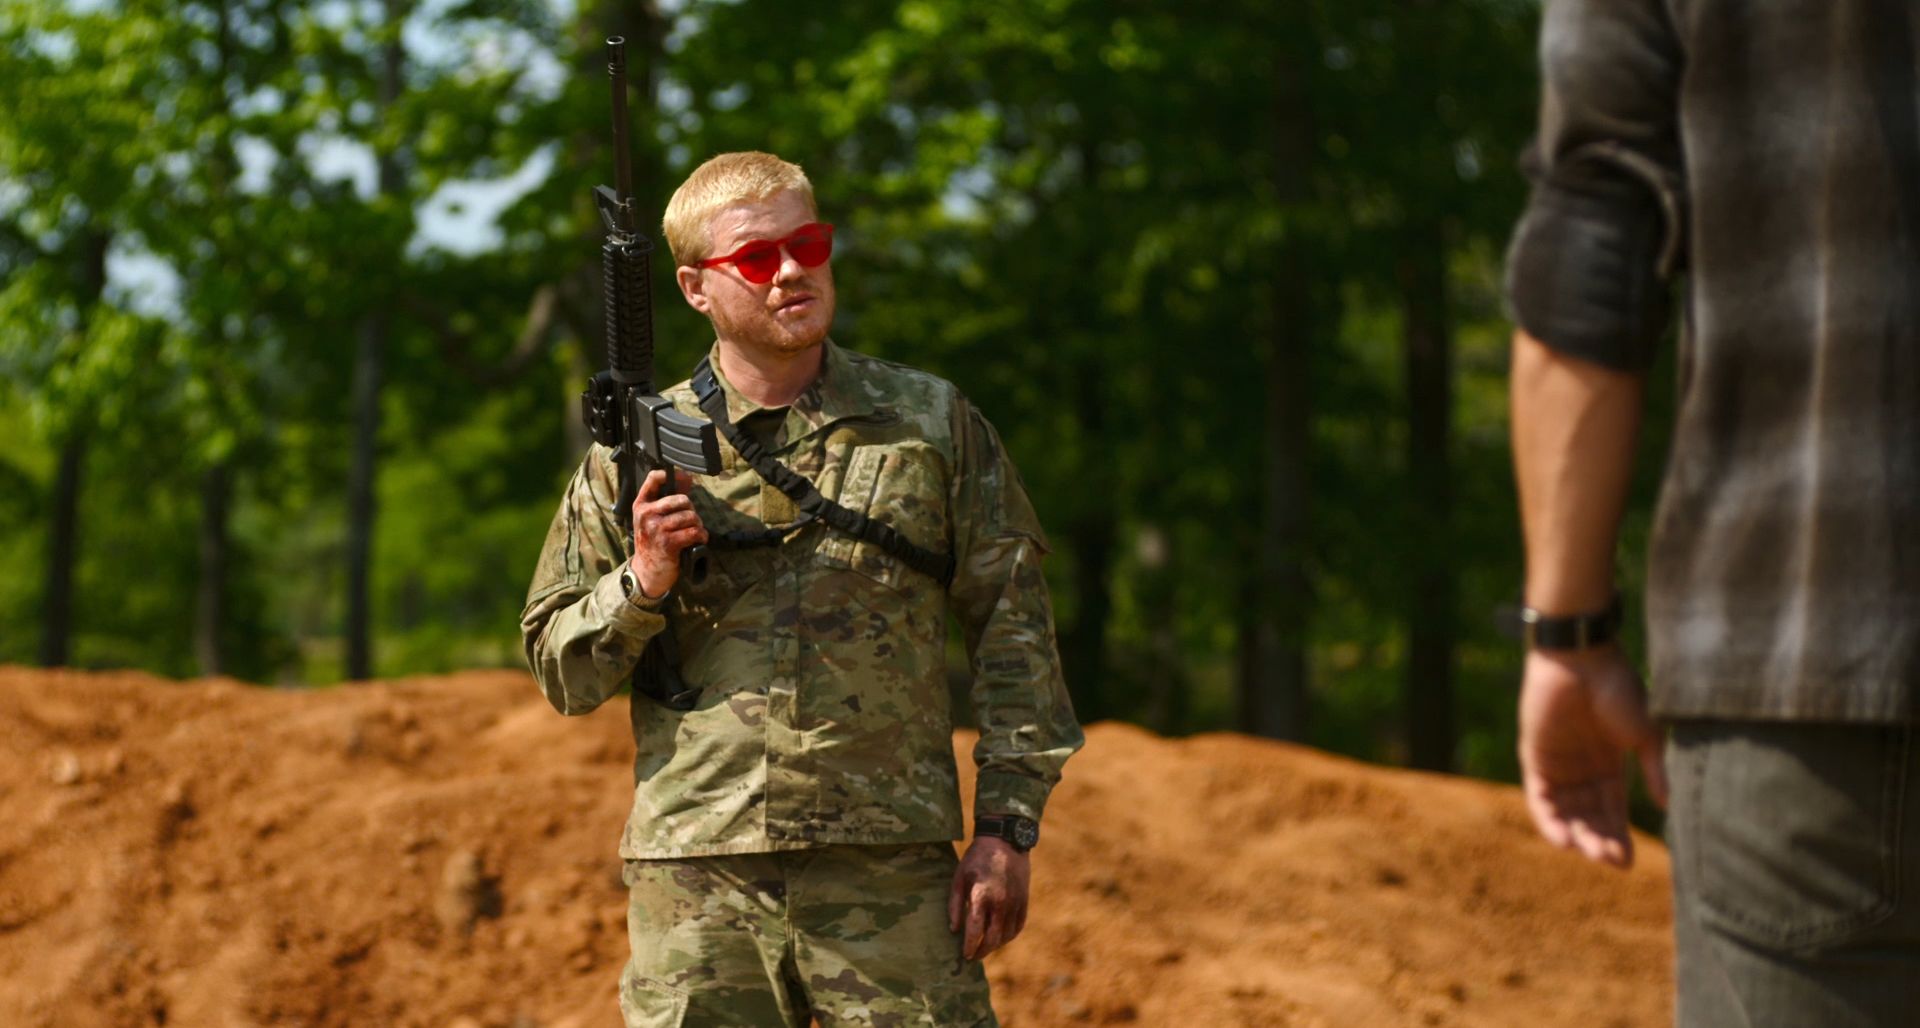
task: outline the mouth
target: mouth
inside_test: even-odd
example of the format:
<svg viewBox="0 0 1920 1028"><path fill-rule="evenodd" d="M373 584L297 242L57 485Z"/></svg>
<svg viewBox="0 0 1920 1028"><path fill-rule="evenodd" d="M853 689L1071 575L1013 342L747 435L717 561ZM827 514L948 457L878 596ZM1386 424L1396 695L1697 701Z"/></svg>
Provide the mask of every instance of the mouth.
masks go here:
<svg viewBox="0 0 1920 1028"><path fill-rule="evenodd" d="M786 300L775 308L776 315L782 315L802 313L809 311L817 304L816 298L811 295L804 294Z"/></svg>

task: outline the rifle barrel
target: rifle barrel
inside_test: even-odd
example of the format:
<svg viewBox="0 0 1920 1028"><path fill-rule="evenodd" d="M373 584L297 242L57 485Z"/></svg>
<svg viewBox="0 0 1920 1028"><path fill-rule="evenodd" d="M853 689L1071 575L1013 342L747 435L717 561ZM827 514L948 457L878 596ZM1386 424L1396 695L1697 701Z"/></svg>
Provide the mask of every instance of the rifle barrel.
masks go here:
<svg viewBox="0 0 1920 1028"><path fill-rule="evenodd" d="M614 151L616 168L615 189L621 210L620 217L622 231L630 233L634 230L631 207L633 188L628 122L625 41L620 35L607 38L608 70L611 82Z"/></svg>

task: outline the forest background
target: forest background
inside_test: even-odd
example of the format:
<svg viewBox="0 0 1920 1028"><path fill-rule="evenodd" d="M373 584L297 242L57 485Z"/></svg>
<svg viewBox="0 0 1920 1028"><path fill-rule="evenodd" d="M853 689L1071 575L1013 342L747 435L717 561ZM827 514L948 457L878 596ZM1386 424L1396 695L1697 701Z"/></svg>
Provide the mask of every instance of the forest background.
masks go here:
<svg viewBox="0 0 1920 1028"><path fill-rule="evenodd" d="M1495 631L1493 609L1516 598L1521 569L1504 400L1509 331L1498 300L1503 247L1525 195L1517 163L1536 109L1535 0L849 0L828 4L566 0L0 0L0 663L143 668L167 675L223 674L283 687L521 663L516 617L547 522L583 449L577 393L604 358L597 293L599 230L588 189L612 178L604 38L624 34L635 84L636 195L655 223L671 187L706 155L767 149L804 164L837 235L838 342L955 380L1002 431L1051 534L1050 573L1068 682L1082 719L1123 718L1170 734L1231 728L1389 762L1511 779L1518 648ZM1670 401L1671 359L1662 363L1620 570L1633 597ZM654 266L662 378L686 375L712 337Z"/></svg>

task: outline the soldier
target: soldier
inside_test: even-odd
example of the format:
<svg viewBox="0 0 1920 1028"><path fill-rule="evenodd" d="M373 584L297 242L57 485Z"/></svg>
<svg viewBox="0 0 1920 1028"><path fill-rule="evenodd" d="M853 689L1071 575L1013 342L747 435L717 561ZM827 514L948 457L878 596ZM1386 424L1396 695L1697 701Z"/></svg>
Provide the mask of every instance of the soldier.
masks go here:
<svg viewBox="0 0 1920 1028"><path fill-rule="evenodd" d="M661 702L640 682L631 703L637 786L623 838L632 955L619 987L627 1025L995 1025L980 959L1018 935L1026 919L1030 848L1060 767L1083 742L1060 674L1048 592L1040 569L1047 542L1016 471L992 427L951 384L923 372L842 350L827 338L835 309L831 226L818 221L811 184L798 166L764 153L730 153L703 163L672 196L663 224L684 299L711 320L717 341L698 373L663 394L685 413L733 423L744 448L722 443L723 469L662 495L663 472L648 476L630 512L614 512L616 470L605 447L594 446L573 478L544 544L521 623L529 662L548 700L565 715L587 714L618 691L656 635L672 642L692 703ZM974 842L957 862L951 842L963 835L944 658L950 612L964 628L980 730ZM807 513L763 474L773 458L864 518L853 535ZM681 577L681 551L709 543L711 572L699 583Z"/></svg>

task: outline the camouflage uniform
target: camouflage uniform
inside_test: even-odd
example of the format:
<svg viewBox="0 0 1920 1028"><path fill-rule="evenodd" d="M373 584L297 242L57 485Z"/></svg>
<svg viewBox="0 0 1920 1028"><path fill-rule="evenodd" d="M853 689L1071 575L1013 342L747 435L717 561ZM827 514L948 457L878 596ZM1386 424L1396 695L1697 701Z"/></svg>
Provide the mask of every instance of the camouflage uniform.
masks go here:
<svg viewBox="0 0 1920 1028"><path fill-rule="evenodd" d="M895 846L841 845L794 851L674 860L628 861L625 877L631 889L629 928L635 956L623 973L619 998L628 1028L806 1025L811 1014L824 1026L973 1028L995 1024L981 963L963 959L958 938L947 928L947 893L957 861L949 842Z"/></svg>
<svg viewBox="0 0 1920 1028"><path fill-rule="evenodd" d="M773 454L841 504L889 524L923 547L954 553L957 571L947 591L879 548L812 522L797 526L776 548L716 549L706 583L677 585L663 606L624 596L618 575L630 545L629 517L612 511L617 473L604 448L595 446L576 473L546 540L521 622L530 664L549 701L564 714L585 714L619 691L652 635L673 631L687 682L701 689L695 709L679 713L640 696L632 700L637 785L620 852L631 861L655 861L792 851L828 846L894 847L948 842L963 836L945 669L946 616L958 617L973 661L973 701L980 725L976 811L1038 818L1066 759L1082 742L1059 671L1049 599L1040 566L1045 539L1015 470L991 427L951 385L930 375L842 350L828 342L821 378L784 411L764 411L739 395L714 367L735 424L763 435ZM694 505L712 534L793 523L797 509L722 441L722 473L698 479ZM763 882L770 866L761 858L709 876ZM700 415L691 389L685 382L664 393L685 413ZM686 991L699 982L668 978L664 984ZM939 928L944 935L944 880L940 883ZM707 902L690 889L686 903Z"/></svg>

